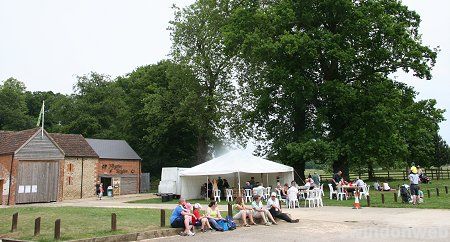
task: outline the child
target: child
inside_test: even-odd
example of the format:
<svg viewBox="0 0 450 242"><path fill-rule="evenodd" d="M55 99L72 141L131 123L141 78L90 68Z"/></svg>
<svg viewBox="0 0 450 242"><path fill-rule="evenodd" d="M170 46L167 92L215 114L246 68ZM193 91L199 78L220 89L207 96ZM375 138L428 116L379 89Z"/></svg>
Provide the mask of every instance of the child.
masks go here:
<svg viewBox="0 0 450 242"><path fill-rule="evenodd" d="M197 227L200 226L201 226L201 230L202 232L206 232L209 230L213 230L209 223L208 218L205 217L200 215L201 206L199 203L195 203L193 207L193 212L194 216L192 218L192 224ZM205 227L206 225L207 229L205 229Z"/></svg>
<svg viewBox="0 0 450 242"><path fill-rule="evenodd" d="M104 190L103 187L103 183L100 183L99 188L98 197L101 201L102 199L103 194Z"/></svg>
<svg viewBox="0 0 450 242"><path fill-rule="evenodd" d="M419 200L418 199L418 203L423 203L424 199L423 201L424 195L424 194L422 190L421 191L419 186L418 196Z"/></svg>

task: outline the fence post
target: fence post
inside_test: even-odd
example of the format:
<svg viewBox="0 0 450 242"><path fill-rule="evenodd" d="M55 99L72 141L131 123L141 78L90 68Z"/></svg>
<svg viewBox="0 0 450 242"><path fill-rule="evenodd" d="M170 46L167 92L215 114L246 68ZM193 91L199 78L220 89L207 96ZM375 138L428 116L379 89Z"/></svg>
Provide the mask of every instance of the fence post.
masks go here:
<svg viewBox="0 0 450 242"><path fill-rule="evenodd" d="M54 239L56 240L60 240L61 236L61 231L60 233L61 225L61 220L59 219L58 218L55 222L54 235Z"/></svg>
<svg viewBox="0 0 450 242"><path fill-rule="evenodd" d="M381 195L382 200L382 204L386 203L385 202L385 197L383 192Z"/></svg>
<svg viewBox="0 0 450 242"><path fill-rule="evenodd" d="M39 217L35 219L34 235L34 236L38 236L40 233L41 217Z"/></svg>
<svg viewBox="0 0 450 242"><path fill-rule="evenodd" d="M227 206L228 210L228 216L233 217L232 207L231 203L228 203L228 208Z"/></svg>
<svg viewBox="0 0 450 242"><path fill-rule="evenodd" d="M439 196L439 188L436 188L436 195Z"/></svg>
<svg viewBox="0 0 450 242"><path fill-rule="evenodd" d="M388 181L390 179L390 175L389 170L387 171L388 177Z"/></svg>
<svg viewBox="0 0 450 242"><path fill-rule="evenodd" d="M18 217L18 212L17 212L15 213L14 213L12 217L12 221L11 232L15 232L17 231Z"/></svg>
<svg viewBox="0 0 450 242"><path fill-rule="evenodd" d="M111 215L111 231L116 231L117 229L117 224L116 215L117 214L113 213Z"/></svg>
<svg viewBox="0 0 450 242"><path fill-rule="evenodd" d="M370 195L367 195L367 207L370 207Z"/></svg>
<svg viewBox="0 0 450 242"><path fill-rule="evenodd" d="M405 177L406 172L404 171L402 171L403 179L404 180L406 180L406 175Z"/></svg>
<svg viewBox="0 0 450 242"><path fill-rule="evenodd" d="M165 227L165 221L166 217L165 214L165 210L163 209L161 209L160 212L161 213L160 224L161 227Z"/></svg>
<svg viewBox="0 0 450 242"><path fill-rule="evenodd" d="M433 171L434 170L430 169L432 180L434 179L433 172Z"/></svg>
<svg viewBox="0 0 450 242"><path fill-rule="evenodd" d="M430 190L427 190L427 193L429 199L430 197Z"/></svg>
<svg viewBox="0 0 450 242"><path fill-rule="evenodd" d="M445 191L447 195L448 193L448 186L445 186Z"/></svg>
<svg viewBox="0 0 450 242"><path fill-rule="evenodd" d="M394 202L398 203L397 202L397 194L395 193L393 193L394 198Z"/></svg>

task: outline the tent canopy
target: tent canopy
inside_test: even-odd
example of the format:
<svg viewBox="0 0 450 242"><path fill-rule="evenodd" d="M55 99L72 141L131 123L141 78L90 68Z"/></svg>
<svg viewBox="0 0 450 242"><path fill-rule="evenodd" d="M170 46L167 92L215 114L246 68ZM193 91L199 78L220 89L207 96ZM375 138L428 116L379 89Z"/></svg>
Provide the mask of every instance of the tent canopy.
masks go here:
<svg viewBox="0 0 450 242"><path fill-rule="evenodd" d="M293 168L282 164L271 161L255 156L244 150L235 150L227 153L223 155L191 168L184 171L180 173L180 176L206 176L229 174L238 172L243 173L272 173L293 172Z"/></svg>

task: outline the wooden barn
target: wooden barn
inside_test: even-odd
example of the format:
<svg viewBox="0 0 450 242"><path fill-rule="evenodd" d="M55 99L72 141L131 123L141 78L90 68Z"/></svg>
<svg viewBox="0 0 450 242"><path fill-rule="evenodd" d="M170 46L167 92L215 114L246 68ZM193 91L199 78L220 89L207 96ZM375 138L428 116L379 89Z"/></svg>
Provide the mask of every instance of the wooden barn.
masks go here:
<svg viewBox="0 0 450 242"><path fill-rule="evenodd" d="M65 155L63 151L49 135L47 132L40 129L32 129L18 132L0 132L0 177L2 188L1 192L2 204L28 203L60 201L63 193L62 188L64 163L64 159Z"/></svg>
<svg viewBox="0 0 450 242"><path fill-rule="evenodd" d="M67 199L77 199L95 196L95 184L100 180L104 182L105 191L109 185L113 185L115 195L137 193L139 192L139 187L141 168L141 159L125 141L119 140L103 140L89 139L89 143L82 135L70 134L51 134L39 128L15 132L9 131L0 131L0 204L7 205L26 203L49 202L59 201Z"/></svg>

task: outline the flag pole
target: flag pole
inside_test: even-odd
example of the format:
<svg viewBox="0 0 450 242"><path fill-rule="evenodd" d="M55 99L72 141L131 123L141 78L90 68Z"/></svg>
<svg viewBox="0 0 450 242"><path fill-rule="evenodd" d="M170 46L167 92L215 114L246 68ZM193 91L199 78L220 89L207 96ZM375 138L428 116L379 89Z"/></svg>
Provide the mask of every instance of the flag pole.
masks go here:
<svg viewBox="0 0 450 242"><path fill-rule="evenodd" d="M41 135L43 138L44 134L44 126L45 110L45 102L43 99L42 106L42 122Z"/></svg>

